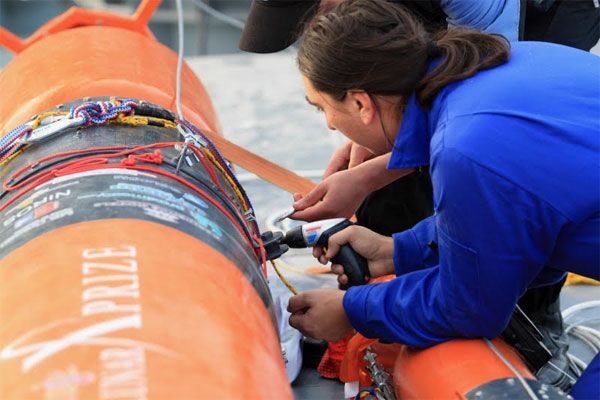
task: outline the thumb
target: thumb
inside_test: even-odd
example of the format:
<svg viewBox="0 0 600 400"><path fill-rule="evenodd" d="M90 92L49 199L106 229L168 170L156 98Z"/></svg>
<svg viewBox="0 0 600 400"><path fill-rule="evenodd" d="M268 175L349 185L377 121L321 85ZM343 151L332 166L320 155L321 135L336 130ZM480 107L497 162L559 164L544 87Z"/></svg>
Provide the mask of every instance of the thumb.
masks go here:
<svg viewBox="0 0 600 400"><path fill-rule="evenodd" d="M287 311L293 314L303 310L310 306L309 301L309 297L303 292L291 297L288 303Z"/></svg>
<svg viewBox="0 0 600 400"><path fill-rule="evenodd" d="M336 255L341 247L342 246L350 242L351 238L352 238L353 232L352 226L351 226L333 235L329 238L327 250L325 255L329 260Z"/></svg>
<svg viewBox="0 0 600 400"><path fill-rule="evenodd" d="M348 168L352 168L364 162L372 153L365 148L357 144L354 144L351 149L349 163Z"/></svg>
<svg viewBox="0 0 600 400"><path fill-rule="evenodd" d="M323 179L327 178L330 175L334 174L339 171L344 166L340 163L330 162L329 164L323 173Z"/></svg>
<svg viewBox="0 0 600 400"><path fill-rule="evenodd" d="M313 189L313 190L298 200L294 202L293 207L297 210L303 210L315 204L322 199L327 192L327 184L323 182L322 182Z"/></svg>
<svg viewBox="0 0 600 400"><path fill-rule="evenodd" d="M350 151L353 145L354 144L350 141L344 144L337 149L334 153L330 159L326 169L323 174L323 179L328 177L334 173L344 169L347 169L350 155Z"/></svg>

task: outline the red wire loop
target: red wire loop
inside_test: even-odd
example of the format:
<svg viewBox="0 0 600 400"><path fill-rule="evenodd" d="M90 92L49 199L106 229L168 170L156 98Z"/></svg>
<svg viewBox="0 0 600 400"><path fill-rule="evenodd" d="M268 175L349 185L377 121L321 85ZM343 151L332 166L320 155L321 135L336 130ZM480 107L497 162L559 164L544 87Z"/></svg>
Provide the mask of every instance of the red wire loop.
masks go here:
<svg viewBox="0 0 600 400"><path fill-rule="evenodd" d="M158 150L153 151L155 152L150 153L146 153L139 155L135 154L131 154L126 158L120 161L122 165L131 167L136 165L138 161L142 161L146 163L158 164L162 164L164 160L162 153Z"/></svg>

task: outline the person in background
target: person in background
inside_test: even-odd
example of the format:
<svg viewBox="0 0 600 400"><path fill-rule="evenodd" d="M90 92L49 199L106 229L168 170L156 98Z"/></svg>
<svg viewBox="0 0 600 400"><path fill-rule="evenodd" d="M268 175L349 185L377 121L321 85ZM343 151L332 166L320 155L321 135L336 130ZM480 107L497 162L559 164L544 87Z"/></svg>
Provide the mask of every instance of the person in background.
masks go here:
<svg viewBox="0 0 600 400"><path fill-rule="evenodd" d="M295 195L297 212L293 218L307 220L356 215L358 224L387 236L412 228L417 223L433 214L433 193L427 165L396 170L386 170L390 154L375 157L369 150L349 140L334 153L318 187L303 198L300 194ZM574 2L546 0L392 0L404 6L420 19L426 29L432 34L447 27L462 26L503 35L512 42L519 39L553 41L587 50L599 39L600 11L592 0ZM241 50L258 53L269 53L283 50L295 42L307 23L315 16L340 4L343 0L254 0L239 43ZM565 279L556 283L528 289L519 301L519 305L544 336L544 343L555 355L554 364L567 368L568 341L564 333L558 298ZM567 389L570 380L555 370L546 368L537 375L547 382ZM576 18L578 23L562 24ZM507 329L507 338L514 335Z"/></svg>
<svg viewBox="0 0 600 400"><path fill-rule="evenodd" d="M587 51L591 50L600 40L600 1L594 0L527 0L524 24L524 40L531 41L543 41L561 44Z"/></svg>
<svg viewBox="0 0 600 400"><path fill-rule="evenodd" d="M500 37L458 28L432 35L402 7L382 0L348 0L329 12L319 16L308 28L299 49L298 60L308 102L324 113L327 124L378 156L390 152L388 168L399 169L430 165L436 213L410 229L388 238L356 225L331 236L327 249L316 248L314 252L319 261L326 264L343 244L349 244L368 260L371 277L394 273L398 276L389 282L353 287L344 292L333 288L306 291L289 299L290 324L311 337L337 340L355 329L364 336L423 348L457 338L496 337L507 325L519 297L531 286L557 283L567 270L596 279L600 279L600 125L600 58L582 51L548 43L508 43ZM576 399L600 397L599 355L571 392ZM333 267L342 284L348 280L339 266Z"/></svg>

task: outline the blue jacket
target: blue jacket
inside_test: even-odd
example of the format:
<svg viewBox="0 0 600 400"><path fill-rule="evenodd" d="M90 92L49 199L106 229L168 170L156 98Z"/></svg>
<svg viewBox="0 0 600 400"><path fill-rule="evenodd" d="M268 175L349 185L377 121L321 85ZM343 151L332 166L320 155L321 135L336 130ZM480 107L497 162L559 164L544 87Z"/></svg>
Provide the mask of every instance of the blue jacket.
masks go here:
<svg viewBox="0 0 600 400"><path fill-rule="evenodd" d="M438 94L430 111L423 110L412 96L405 111L393 150L389 168L415 167L429 164L433 182L435 214L410 230L394 235L396 278L390 282L350 288L344 296L344 307L354 328L365 336L421 347L433 345L457 337L496 337L505 328L518 299L529 286L557 281L568 271L600 279L600 58L582 51L546 43L523 42L512 44L510 62L448 86Z"/></svg>
<svg viewBox="0 0 600 400"><path fill-rule="evenodd" d="M447 17L448 26L461 26L481 30L487 32L501 34L511 41L515 41L519 39L519 28L521 17L521 0L440 0L440 5Z"/></svg>

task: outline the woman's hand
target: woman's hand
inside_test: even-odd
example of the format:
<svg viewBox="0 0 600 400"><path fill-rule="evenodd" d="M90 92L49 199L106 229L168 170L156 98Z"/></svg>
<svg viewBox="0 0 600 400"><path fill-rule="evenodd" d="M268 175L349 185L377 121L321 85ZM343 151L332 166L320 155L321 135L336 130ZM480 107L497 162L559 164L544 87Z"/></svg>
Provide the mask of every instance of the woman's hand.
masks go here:
<svg viewBox="0 0 600 400"><path fill-rule="evenodd" d="M323 179L324 179L337 172L352 168L375 156L369 150L351 141L349 141L338 148L334 153L330 159L327 167L323 175Z"/></svg>
<svg viewBox="0 0 600 400"><path fill-rule="evenodd" d="M349 244L355 251L366 259L368 263L371 278L392 274L395 272L393 261L394 247L393 238L380 235L366 228L355 225L347 228L331 236L329 239L327 250L320 246L313 249L313 255L323 264L327 264L338 252L342 245ZM338 275L338 282L343 285L348 284L348 278L345 274L341 265L334 264L331 268L334 273Z"/></svg>
<svg viewBox="0 0 600 400"><path fill-rule="evenodd" d="M319 185L306 195L294 194L294 207L297 211L289 218L300 220L311 221L322 219L338 217L350 218L356 211L368 194L383 187L397 179L414 171L413 169L400 169L388 170L387 166L390 158L390 153L363 162L355 167L333 173L323 180Z"/></svg>
<svg viewBox="0 0 600 400"><path fill-rule="evenodd" d="M292 206L297 210L290 218L307 221L312 221L329 218L340 217L350 218L355 212L370 192L370 190L364 182L361 182L361 175L356 173L355 170L345 170L333 174L324 180L305 196L303 197L297 194L294 195L295 202Z"/></svg>
<svg viewBox="0 0 600 400"><path fill-rule="evenodd" d="M354 332L343 307L343 300L344 292L337 289L325 288L305 291L290 298L288 305L288 310L291 314L289 320L289 324L307 336L319 339L324 339L330 341L337 341L342 339Z"/></svg>

